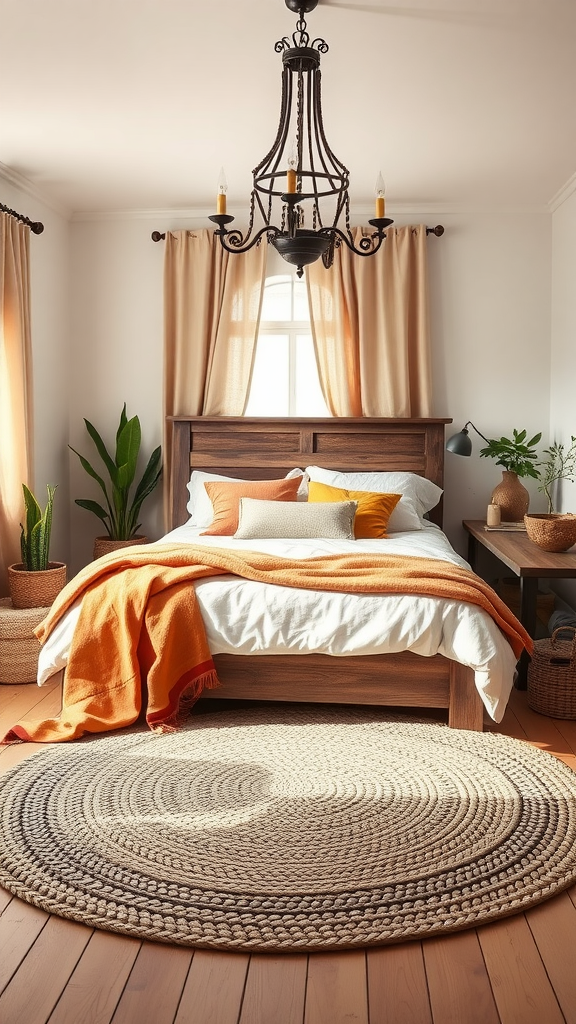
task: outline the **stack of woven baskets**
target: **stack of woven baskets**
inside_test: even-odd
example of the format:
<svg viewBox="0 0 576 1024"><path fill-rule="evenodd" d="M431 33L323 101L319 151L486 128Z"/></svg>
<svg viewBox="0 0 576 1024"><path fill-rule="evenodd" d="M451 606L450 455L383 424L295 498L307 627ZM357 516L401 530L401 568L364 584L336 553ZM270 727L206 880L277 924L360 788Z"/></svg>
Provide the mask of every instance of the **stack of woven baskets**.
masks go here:
<svg viewBox="0 0 576 1024"><path fill-rule="evenodd" d="M34 633L34 629L48 613L50 607L14 608L10 598L0 598L0 684L16 684L34 682L36 678L40 644Z"/></svg>
<svg viewBox="0 0 576 1024"><path fill-rule="evenodd" d="M553 718L576 719L576 628L569 626L562 626L553 631L552 637L536 641L528 670L527 687L528 704L535 711Z"/></svg>

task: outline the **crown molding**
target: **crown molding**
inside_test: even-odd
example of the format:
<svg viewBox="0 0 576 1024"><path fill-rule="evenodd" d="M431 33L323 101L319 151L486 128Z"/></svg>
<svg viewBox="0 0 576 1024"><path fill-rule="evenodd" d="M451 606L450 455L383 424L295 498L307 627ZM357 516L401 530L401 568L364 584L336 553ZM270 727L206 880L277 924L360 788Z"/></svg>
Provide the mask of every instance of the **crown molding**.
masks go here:
<svg viewBox="0 0 576 1024"><path fill-rule="evenodd" d="M560 206L572 196L576 190L576 171L550 201L548 205L549 209L553 214Z"/></svg>
<svg viewBox="0 0 576 1024"><path fill-rule="evenodd" d="M19 172L0 162L0 181L4 181L11 185L20 191L32 197L68 220L71 218L71 211L57 202L34 183Z"/></svg>

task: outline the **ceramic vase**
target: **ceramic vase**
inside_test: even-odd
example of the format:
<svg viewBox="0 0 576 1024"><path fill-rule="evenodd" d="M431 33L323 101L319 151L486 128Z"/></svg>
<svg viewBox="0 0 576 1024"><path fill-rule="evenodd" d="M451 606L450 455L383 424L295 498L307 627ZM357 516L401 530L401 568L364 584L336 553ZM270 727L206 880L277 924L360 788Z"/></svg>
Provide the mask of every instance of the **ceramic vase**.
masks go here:
<svg viewBox="0 0 576 1024"><path fill-rule="evenodd" d="M528 491L515 472L503 470L502 475L502 481L497 485L492 493L491 502L496 503L500 508L502 522L522 522L524 516L528 510L530 497Z"/></svg>

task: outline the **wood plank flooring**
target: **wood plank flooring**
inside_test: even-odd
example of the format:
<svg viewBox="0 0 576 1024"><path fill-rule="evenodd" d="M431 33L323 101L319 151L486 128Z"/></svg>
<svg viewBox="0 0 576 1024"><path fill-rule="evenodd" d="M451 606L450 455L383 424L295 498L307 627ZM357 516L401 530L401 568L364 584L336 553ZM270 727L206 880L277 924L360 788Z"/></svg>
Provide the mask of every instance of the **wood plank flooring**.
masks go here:
<svg viewBox="0 0 576 1024"><path fill-rule="evenodd" d="M564 1024L576 1024L576 887L522 914L479 928L439 938L349 952L275 955L211 952L145 942L88 928L47 914L0 890L0 1021L4 1024ZM576 770L576 722L547 719L529 710L525 693L514 691L503 724L487 727L545 749ZM4 731L23 714L38 718L59 712L60 685L40 690L32 685L0 687L0 729ZM0 748L0 772L44 748L40 745L24 744Z"/></svg>

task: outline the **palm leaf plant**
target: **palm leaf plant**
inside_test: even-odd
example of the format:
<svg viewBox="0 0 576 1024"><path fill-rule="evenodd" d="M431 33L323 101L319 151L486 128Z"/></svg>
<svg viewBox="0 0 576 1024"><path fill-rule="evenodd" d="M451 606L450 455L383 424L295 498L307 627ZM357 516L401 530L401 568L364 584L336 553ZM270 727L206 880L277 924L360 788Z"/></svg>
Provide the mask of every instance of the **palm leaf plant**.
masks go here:
<svg viewBox="0 0 576 1024"><path fill-rule="evenodd" d="M131 494L135 479L141 444L141 425L137 415L128 420L124 403L117 431L114 457L110 454L100 434L90 421L84 420L88 433L107 472L109 480L105 481L86 458L70 446L72 451L77 455L83 468L98 484L104 494L105 506L95 501L87 499L76 499L76 504L94 514L102 521L111 540L130 540L135 536L140 526L139 518L141 505L158 484L162 471L160 446L154 450L139 481Z"/></svg>
<svg viewBox="0 0 576 1024"><path fill-rule="evenodd" d="M21 528L20 542L22 563L27 571L42 571L49 568L49 551L51 534L54 496L56 487L47 484L48 498L44 513L33 494L27 486L23 484L23 489L25 508L25 524L20 524Z"/></svg>
<svg viewBox="0 0 576 1024"><path fill-rule="evenodd" d="M528 440L526 429L518 431L514 428L512 438L502 437L498 439L488 439L487 446L481 449L479 453L481 457L491 458L495 459L497 465L510 472L514 472L520 477L530 477L538 480L539 474L535 466L538 455L534 448L541 440L541 431Z"/></svg>

